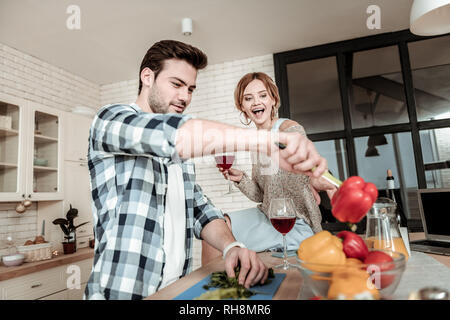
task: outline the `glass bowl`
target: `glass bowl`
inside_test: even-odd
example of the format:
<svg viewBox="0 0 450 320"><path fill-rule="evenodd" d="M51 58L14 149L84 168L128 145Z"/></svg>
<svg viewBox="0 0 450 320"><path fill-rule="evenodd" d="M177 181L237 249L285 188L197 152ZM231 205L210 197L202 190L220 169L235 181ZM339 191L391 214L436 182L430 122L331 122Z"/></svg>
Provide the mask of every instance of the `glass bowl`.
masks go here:
<svg viewBox="0 0 450 320"><path fill-rule="evenodd" d="M378 298L383 299L391 299L400 281L406 266L406 260L404 254L387 250L370 250L373 251L382 251L392 257L393 261L373 264L352 264L340 265L326 264L308 263L296 257L297 264L294 265L301 273L304 280L304 284L310 288L316 296L327 298L332 280L333 274L336 278L338 275L341 283L346 292L355 283L350 280L346 283L344 278L350 279L354 275L360 275L367 271L367 287L376 288L378 292ZM361 299L370 298L366 294L362 294ZM338 298L346 298L342 296Z"/></svg>

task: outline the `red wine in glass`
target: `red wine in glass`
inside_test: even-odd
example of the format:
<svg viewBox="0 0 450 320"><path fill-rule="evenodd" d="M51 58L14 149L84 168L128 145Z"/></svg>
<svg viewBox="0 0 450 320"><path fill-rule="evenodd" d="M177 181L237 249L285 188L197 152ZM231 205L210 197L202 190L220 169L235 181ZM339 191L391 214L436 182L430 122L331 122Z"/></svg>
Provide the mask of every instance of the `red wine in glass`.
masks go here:
<svg viewBox="0 0 450 320"><path fill-rule="evenodd" d="M281 217L279 218L271 218L270 220L275 229L283 235L286 235L293 227L295 225L296 217Z"/></svg>
<svg viewBox="0 0 450 320"><path fill-rule="evenodd" d="M294 204L291 198L275 198L271 200L269 208L269 218L273 226L276 230L282 234L283 242L283 263L273 267L276 268L281 268L288 271L292 266L287 260L287 249L286 234L294 227L297 217Z"/></svg>
<svg viewBox="0 0 450 320"><path fill-rule="evenodd" d="M235 159L235 156L232 154L223 154L221 155L217 155L215 156L215 160L217 165L224 170L227 170L231 168ZM229 183L229 189L227 193L225 194L229 194L233 193L231 182L232 181L228 179Z"/></svg>
<svg viewBox="0 0 450 320"><path fill-rule="evenodd" d="M227 170L231 168L234 161L234 155L218 155L220 156L215 156L215 160L218 166L222 168L223 170Z"/></svg>

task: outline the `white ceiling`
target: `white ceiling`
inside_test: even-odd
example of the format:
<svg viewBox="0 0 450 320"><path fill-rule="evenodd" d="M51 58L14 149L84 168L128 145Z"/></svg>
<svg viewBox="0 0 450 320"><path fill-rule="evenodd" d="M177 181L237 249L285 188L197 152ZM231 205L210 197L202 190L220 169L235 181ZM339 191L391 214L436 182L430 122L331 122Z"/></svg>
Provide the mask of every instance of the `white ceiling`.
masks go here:
<svg viewBox="0 0 450 320"><path fill-rule="evenodd" d="M0 42L15 48L98 84L104 84L137 78L140 63L146 51L154 42L164 39L172 39L184 41L201 48L209 57L209 64L213 64L241 59L376 34L401 30L409 28L409 14L413 0L211 0L11 0L0 0ZM381 9L381 30L369 30L365 24L369 14L365 12L369 5L378 5ZM69 5L79 5L81 12L81 30L69 30L66 26L66 21L70 15L65 11ZM181 20L185 16L193 19L193 35L189 37L181 35Z"/></svg>

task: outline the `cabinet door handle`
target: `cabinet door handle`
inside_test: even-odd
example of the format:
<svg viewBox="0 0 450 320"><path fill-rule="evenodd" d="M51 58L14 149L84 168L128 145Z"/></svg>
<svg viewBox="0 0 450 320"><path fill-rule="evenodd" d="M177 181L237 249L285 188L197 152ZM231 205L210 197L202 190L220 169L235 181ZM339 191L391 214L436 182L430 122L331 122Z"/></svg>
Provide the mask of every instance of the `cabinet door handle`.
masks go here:
<svg viewBox="0 0 450 320"><path fill-rule="evenodd" d="M39 283L32 285L31 288L36 288L42 286L42 283Z"/></svg>
<svg viewBox="0 0 450 320"><path fill-rule="evenodd" d="M80 166L85 167L85 165L84 164L80 164Z"/></svg>
<svg viewBox="0 0 450 320"><path fill-rule="evenodd" d="M80 230L79 233L85 233L87 231L85 230Z"/></svg>
<svg viewBox="0 0 450 320"><path fill-rule="evenodd" d="M86 159L82 158L79 158L80 161L84 161Z"/></svg>
<svg viewBox="0 0 450 320"><path fill-rule="evenodd" d="M80 246L82 244L85 244L87 242L85 241L81 242L79 242Z"/></svg>

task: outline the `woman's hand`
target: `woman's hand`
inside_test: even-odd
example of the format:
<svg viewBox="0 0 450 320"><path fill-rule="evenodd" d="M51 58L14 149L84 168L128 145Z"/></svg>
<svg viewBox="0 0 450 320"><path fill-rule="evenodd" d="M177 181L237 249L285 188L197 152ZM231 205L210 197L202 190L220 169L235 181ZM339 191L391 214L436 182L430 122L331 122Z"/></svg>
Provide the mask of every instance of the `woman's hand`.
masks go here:
<svg viewBox="0 0 450 320"><path fill-rule="evenodd" d="M230 168L230 169L225 170L219 167L219 165L216 165L219 169L222 174L223 174L225 179L235 182L239 183L241 180L243 176L243 172L237 169Z"/></svg>

